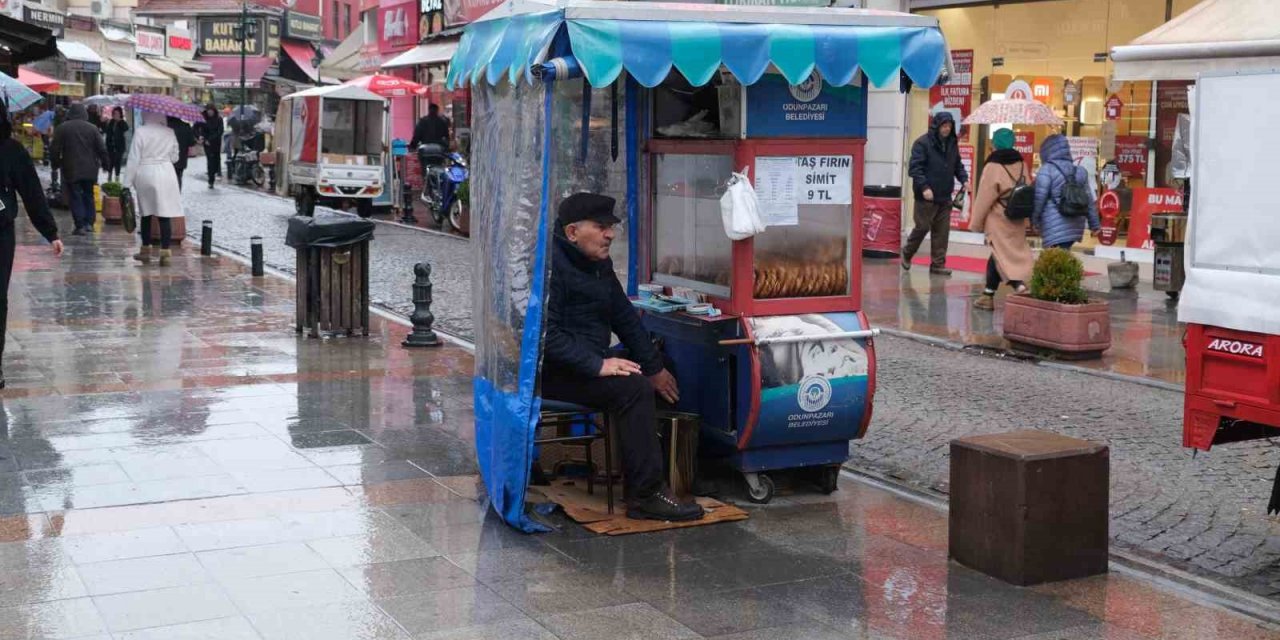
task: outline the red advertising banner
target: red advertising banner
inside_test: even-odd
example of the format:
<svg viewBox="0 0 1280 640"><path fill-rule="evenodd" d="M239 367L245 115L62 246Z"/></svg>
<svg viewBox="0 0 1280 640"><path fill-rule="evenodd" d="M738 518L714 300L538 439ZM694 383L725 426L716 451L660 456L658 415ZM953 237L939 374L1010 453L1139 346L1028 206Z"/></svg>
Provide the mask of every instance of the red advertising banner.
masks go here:
<svg viewBox="0 0 1280 640"><path fill-rule="evenodd" d="M1098 239L1101 244L1108 246L1114 245L1118 237L1118 223L1121 207L1120 199L1117 193L1113 191L1105 191L1100 198L1098 205L1101 228L1098 234Z"/></svg>
<svg viewBox="0 0 1280 640"><path fill-rule="evenodd" d="M950 111L958 124L971 113L972 107L972 77L974 50L952 50L951 56L954 73L946 84L930 87L930 113ZM968 127L962 125L957 134L962 140L968 136Z"/></svg>
<svg viewBox="0 0 1280 640"><path fill-rule="evenodd" d="M383 54L410 48L418 44L419 36L418 4L416 0L383 0L379 3L377 29L378 51Z"/></svg>
<svg viewBox="0 0 1280 640"><path fill-rule="evenodd" d="M502 4L503 0L444 0L444 15L445 23L450 26L457 26L473 22L494 8Z"/></svg>
<svg viewBox="0 0 1280 640"><path fill-rule="evenodd" d="M1133 193L1133 201L1129 224L1126 246L1131 248L1154 249L1154 244L1150 238L1151 216L1156 213L1182 211L1182 196L1178 190L1171 188L1134 188Z"/></svg>
<svg viewBox="0 0 1280 640"><path fill-rule="evenodd" d="M969 227L972 186L974 181L975 159L976 154L974 146L962 144L958 147L962 164L970 178L969 182L963 186L964 197L962 207L958 209L953 207L951 214L951 228L966 231ZM953 203L958 201L963 188L957 183L953 188Z"/></svg>
<svg viewBox="0 0 1280 640"><path fill-rule="evenodd" d="M1146 174L1148 152L1146 138L1141 136L1117 136L1115 140L1115 160L1118 167L1126 178L1144 178Z"/></svg>
<svg viewBox="0 0 1280 640"><path fill-rule="evenodd" d="M1014 149L1020 153L1023 157L1026 174L1030 178L1035 149L1035 134L1031 131L1016 131L1015 137Z"/></svg>

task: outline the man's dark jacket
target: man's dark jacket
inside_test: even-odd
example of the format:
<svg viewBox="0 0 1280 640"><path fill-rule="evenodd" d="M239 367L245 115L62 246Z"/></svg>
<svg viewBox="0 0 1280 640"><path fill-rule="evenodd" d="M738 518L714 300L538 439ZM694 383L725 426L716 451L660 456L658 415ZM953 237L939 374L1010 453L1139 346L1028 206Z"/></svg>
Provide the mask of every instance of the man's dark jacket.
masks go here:
<svg viewBox="0 0 1280 640"><path fill-rule="evenodd" d="M215 111L211 116L207 110L203 113L204 117L204 121L196 125L195 131L198 136L204 139L204 145L206 149L210 148L220 150L222 146L222 140L224 133L224 124L221 115Z"/></svg>
<svg viewBox="0 0 1280 640"><path fill-rule="evenodd" d="M190 148L196 144L196 138L191 126L186 122L178 118L168 116L167 121L168 126L174 131L179 149L179 160L174 163L175 170L180 172L185 170L188 164Z"/></svg>
<svg viewBox="0 0 1280 640"><path fill-rule="evenodd" d="M544 343L544 369L555 375L566 373L592 378L597 377L610 346L611 333L616 334L629 351L629 358L641 365L644 376L654 375L663 369L663 361L616 276L610 259L595 261L589 259L557 229L552 250L552 268L547 316L547 331Z"/></svg>
<svg viewBox="0 0 1280 640"><path fill-rule="evenodd" d="M410 144L410 148L414 148L419 144L438 144L448 148L450 122L447 118L437 115L428 115L423 117L416 123Z"/></svg>
<svg viewBox="0 0 1280 640"><path fill-rule="evenodd" d="M55 128L50 149L50 159L52 167L60 170L63 182L88 181L97 182L100 168L108 162L107 152L102 134L98 127L88 121L87 111L83 104L76 103L69 108L66 121Z"/></svg>
<svg viewBox="0 0 1280 640"><path fill-rule="evenodd" d="M909 174L912 180L915 197L919 200L923 200L923 191L927 187L933 190L933 203L947 203L951 201L956 179L963 184L969 180L959 154L956 127L952 115L946 111L935 114L930 124L929 131L913 143L909 164ZM939 128L943 122L952 122L952 134L945 139L940 136Z"/></svg>

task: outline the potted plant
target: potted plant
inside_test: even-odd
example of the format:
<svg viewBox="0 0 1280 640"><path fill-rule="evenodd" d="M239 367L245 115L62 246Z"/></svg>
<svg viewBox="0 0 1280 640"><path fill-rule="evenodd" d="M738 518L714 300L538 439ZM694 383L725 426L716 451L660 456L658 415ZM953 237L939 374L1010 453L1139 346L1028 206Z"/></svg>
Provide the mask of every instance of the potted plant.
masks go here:
<svg viewBox="0 0 1280 640"><path fill-rule="evenodd" d="M103 197L102 212L104 221L110 224L121 224L123 215L122 210L121 199L123 191L123 186L117 182L106 182L101 187L101 192Z"/></svg>
<svg viewBox="0 0 1280 640"><path fill-rule="evenodd" d="M1003 335L1017 348L1034 352L1047 351L1059 357L1070 359L1098 358L1111 344L1109 305L1106 301L1091 301L1082 285L1084 275L1083 264L1069 251L1062 249L1049 249L1041 253L1033 268L1029 294L1010 295L1004 307Z"/></svg>

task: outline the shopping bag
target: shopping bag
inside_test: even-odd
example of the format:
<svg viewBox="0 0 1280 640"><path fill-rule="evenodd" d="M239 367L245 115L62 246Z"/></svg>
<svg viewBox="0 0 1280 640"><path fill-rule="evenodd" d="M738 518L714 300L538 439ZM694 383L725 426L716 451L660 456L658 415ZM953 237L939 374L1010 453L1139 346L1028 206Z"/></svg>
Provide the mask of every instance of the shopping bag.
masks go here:
<svg viewBox="0 0 1280 640"><path fill-rule="evenodd" d="M123 188L121 196L122 222L123 227L127 233L134 233L137 227L137 221L135 207L132 190L128 188Z"/></svg>
<svg viewBox="0 0 1280 640"><path fill-rule="evenodd" d="M726 235L732 240L746 239L764 231L766 227L760 216L757 195L747 176L748 169L744 168L741 173L733 172L720 201L722 220Z"/></svg>

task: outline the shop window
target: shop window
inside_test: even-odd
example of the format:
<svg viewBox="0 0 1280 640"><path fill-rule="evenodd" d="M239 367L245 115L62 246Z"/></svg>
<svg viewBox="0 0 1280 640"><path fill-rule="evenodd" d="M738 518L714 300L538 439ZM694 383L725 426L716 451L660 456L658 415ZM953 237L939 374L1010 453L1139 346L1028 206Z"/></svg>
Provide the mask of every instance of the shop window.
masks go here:
<svg viewBox="0 0 1280 640"><path fill-rule="evenodd" d="M675 153L654 153L653 205L654 243L653 248L654 283L670 286L686 286L705 294L725 298L729 296L732 243L725 234L720 209L721 185L725 184L733 170L733 156Z"/></svg>
<svg viewBox="0 0 1280 640"><path fill-rule="evenodd" d="M376 163L380 158L382 150L382 120L383 114L381 104L365 101L326 99L323 103L321 126L323 130L321 138L321 153L339 156L363 156L365 162Z"/></svg>

